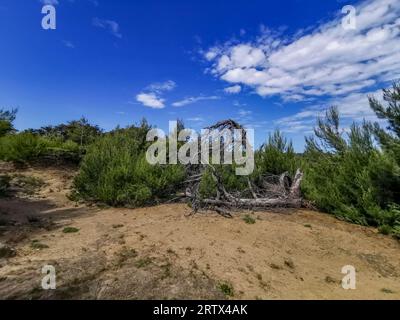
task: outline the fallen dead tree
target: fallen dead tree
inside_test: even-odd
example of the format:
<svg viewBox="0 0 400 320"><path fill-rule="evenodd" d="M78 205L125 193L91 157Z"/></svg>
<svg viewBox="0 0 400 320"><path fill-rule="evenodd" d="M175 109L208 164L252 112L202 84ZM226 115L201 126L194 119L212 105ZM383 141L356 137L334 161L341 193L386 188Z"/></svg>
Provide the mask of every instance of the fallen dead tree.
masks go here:
<svg viewBox="0 0 400 320"><path fill-rule="evenodd" d="M248 187L242 191L228 192L225 187L224 182L219 172L214 165L208 163L199 165L187 165L187 171L190 177L185 181L186 187L185 196L190 203L194 214L202 209L213 210L225 216L231 216L230 212L239 209L251 209L253 210L271 208L298 208L302 206L302 200L300 186L304 174L298 169L292 180L287 171L279 176L273 175L268 175L258 178L257 184L252 181L249 177L246 178ZM248 145L246 139L246 134L243 127L233 120L225 120L205 129L220 130L243 130L242 141L243 151ZM206 172L210 173L216 187L215 197L210 197L204 198L199 191L199 187ZM232 149L233 140L221 139L220 157L222 158L224 152Z"/></svg>

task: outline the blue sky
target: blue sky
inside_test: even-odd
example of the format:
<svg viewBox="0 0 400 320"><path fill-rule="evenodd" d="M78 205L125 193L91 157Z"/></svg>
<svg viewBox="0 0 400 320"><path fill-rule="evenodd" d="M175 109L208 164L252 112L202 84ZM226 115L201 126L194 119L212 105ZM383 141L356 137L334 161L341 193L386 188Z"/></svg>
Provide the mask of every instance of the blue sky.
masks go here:
<svg viewBox="0 0 400 320"><path fill-rule="evenodd" d="M169 120L183 119L187 127L198 129L222 119L231 118L255 129L256 144L261 144L272 130L279 128L293 140L297 151L302 149L305 135L311 132L316 116L331 104L338 105L344 117L345 126L354 121L374 118L368 107L366 96L386 86L394 79L400 78L400 0L337 1L331 0L293 0L277 1L255 0L216 1L162 0L155 1L101 0L0 0L0 36L2 45L0 60L0 107L5 108L19 107L16 126L19 130L72 120L84 116L106 130L138 122L145 116L151 124L167 130ZM41 28L42 6L46 3L53 3L57 13L57 30L45 30ZM342 27L342 7L352 4L356 9L357 28L349 30Z"/></svg>

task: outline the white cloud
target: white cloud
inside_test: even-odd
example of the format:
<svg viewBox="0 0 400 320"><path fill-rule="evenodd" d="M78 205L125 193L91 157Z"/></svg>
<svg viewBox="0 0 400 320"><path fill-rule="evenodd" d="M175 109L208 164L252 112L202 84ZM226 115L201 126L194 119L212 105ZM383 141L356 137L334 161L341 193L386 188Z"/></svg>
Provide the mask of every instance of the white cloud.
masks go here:
<svg viewBox="0 0 400 320"><path fill-rule="evenodd" d="M356 93L350 94L345 97L332 98L323 103L308 106L296 114L276 120L275 123L281 130L292 133L299 132L312 132L313 128L315 125L317 116L323 116L325 111L332 106L337 106L340 116L343 125L348 127L353 121L363 121L361 120L379 121L373 111L369 106L368 95L374 95L377 99L382 101L383 98L381 89L368 93Z"/></svg>
<svg viewBox="0 0 400 320"><path fill-rule="evenodd" d="M150 85L149 85L147 89L154 92L158 92L169 91L173 90L176 86L176 84L174 81L170 80L167 81L158 83L154 83Z"/></svg>
<svg viewBox="0 0 400 320"><path fill-rule="evenodd" d="M392 80L400 74L400 0L367 0L357 5L357 30L346 30L342 28L341 20L343 15L339 16L331 21L315 27L309 31L301 31L291 40L286 39L264 28L262 35L253 41L245 43L234 43L230 42L222 46L210 48L205 54L205 58L212 63L211 72L222 80L234 85L242 85L251 87L258 95L263 96L279 95L289 100L299 100L324 96L329 97L341 96L369 90L375 85L385 81Z"/></svg>
<svg viewBox="0 0 400 320"><path fill-rule="evenodd" d="M225 92L229 94L235 94L240 93L242 89L240 85L233 85L235 86L228 87L224 89L224 93Z"/></svg>
<svg viewBox="0 0 400 320"><path fill-rule="evenodd" d="M120 32L120 27L118 23L116 21L110 20L101 19L96 17L97 18L93 18L92 22L93 26L104 29L108 30L111 34L118 38L122 38L122 34Z"/></svg>
<svg viewBox="0 0 400 320"><path fill-rule="evenodd" d="M221 98L217 96L199 96L197 97L189 97L179 101L173 103L172 106L176 107L180 107L195 103L200 101L211 100L216 100Z"/></svg>
<svg viewBox="0 0 400 320"><path fill-rule="evenodd" d="M163 93L172 90L176 87L176 83L171 80L167 80L169 81L155 83L151 84L144 89L144 92L139 93L136 97L137 101L148 107L157 109L161 109L165 107L165 99L161 97Z"/></svg>
<svg viewBox="0 0 400 320"><path fill-rule="evenodd" d="M161 109L165 107L165 103L164 105L165 99L155 96L157 95L153 93L141 93L136 96L136 100L141 103L145 106L156 109Z"/></svg>

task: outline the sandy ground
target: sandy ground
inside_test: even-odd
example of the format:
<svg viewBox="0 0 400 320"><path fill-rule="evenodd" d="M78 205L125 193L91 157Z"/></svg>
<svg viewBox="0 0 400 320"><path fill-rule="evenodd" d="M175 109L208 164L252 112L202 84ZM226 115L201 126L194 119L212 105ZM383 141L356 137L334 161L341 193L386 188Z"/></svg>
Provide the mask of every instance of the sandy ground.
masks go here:
<svg viewBox="0 0 400 320"><path fill-rule="evenodd" d="M123 209L88 207L68 200L67 195L74 170L70 168L18 170L18 175L40 178L44 183L33 193L25 194L23 188L15 188L13 197L0 200L0 242L17 250L14 257L0 260L0 299L255 299L400 299L400 241L381 235L374 229L348 224L325 214L305 210L276 212L238 212L233 219L227 219L210 212L194 215L185 204L171 204L139 209ZM43 265L54 265L57 273L57 290L43 290L41 286ZM340 284L344 275L340 271L345 264L356 267L356 290L344 290ZM252 216L256 222L250 225L243 220L244 215ZM65 227L75 227L79 232L63 233ZM1 171L15 174L14 168L2 166Z"/></svg>

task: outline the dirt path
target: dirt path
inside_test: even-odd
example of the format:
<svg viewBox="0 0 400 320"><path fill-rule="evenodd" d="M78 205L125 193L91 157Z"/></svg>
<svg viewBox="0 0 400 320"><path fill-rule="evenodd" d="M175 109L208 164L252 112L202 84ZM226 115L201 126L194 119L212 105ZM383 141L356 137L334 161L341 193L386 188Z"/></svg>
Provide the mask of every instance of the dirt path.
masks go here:
<svg viewBox="0 0 400 320"><path fill-rule="evenodd" d="M69 201L66 196L73 172L65 169L40 170L30 169L17 174L36 177L46 182L33 194L25 197L20 189L17 197L0 200L0 241L15 248L16 256L0 260L0 298L7 299L33 298L92 299L210 299L214 298L259 299L400 299L400 242L377 233L375 229L351 225L324 214L303 210L287 212L244 212L229 220L209 212L189 217L190 209L184 204L173 204L133 210L89 208ZM57 274L57 289L48 291L41 290L41 267L49 264L55 266ZM341 268L346 265L353 265L357 271L357 290L344 290L341 285ZM242 219L247 215L247 223Z"/></svg>

